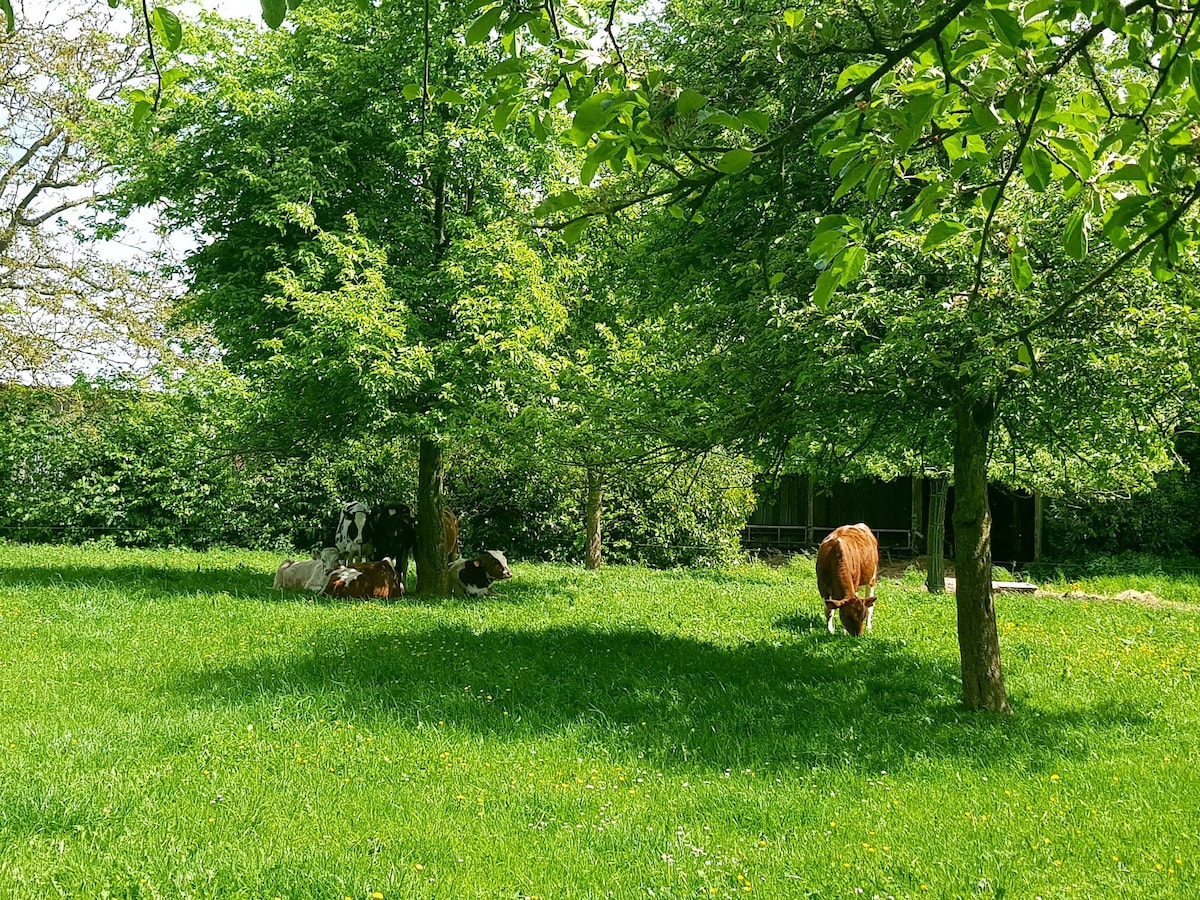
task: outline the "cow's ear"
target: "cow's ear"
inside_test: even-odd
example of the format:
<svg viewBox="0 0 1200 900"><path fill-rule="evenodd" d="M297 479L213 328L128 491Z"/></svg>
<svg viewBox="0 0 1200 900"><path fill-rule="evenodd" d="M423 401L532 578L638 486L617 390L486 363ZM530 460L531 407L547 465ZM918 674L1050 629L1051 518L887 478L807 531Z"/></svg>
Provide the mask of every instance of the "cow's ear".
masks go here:
<svg viewBox="0 0 1200 900"><path fill-rule="evenodd" d="M846 600L826 600L825 603L827 610L837 609L841 607L845 604Z"/></svg>
<svg viewBox="0 0 1200 900"><path fill-rule="evenodd" d="M863 601L866 607L871 607L875 604L876 598L872 596L872 597L863 598Z"/></svg>
<svg viewBox="0 0 1200 900"><path fill-rule="evenodd" d="M478 560L472 560L471 562L470 560L470 565L474 568L478 569L480 566L480 564Z"/></svg>

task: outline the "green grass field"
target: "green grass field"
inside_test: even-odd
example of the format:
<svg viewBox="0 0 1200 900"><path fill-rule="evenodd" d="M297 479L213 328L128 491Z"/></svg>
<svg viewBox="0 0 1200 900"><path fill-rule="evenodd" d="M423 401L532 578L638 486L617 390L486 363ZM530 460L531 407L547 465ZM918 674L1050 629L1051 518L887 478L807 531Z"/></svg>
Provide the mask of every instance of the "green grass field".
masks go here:
<svg viewBox="0 0 1200 900"><path fill-rule="evenodd" d="M1200 896L1200 662L1200 597L1186 584L1173 596L1171 578L1156 583L1157 604L1008 595L997 598L1006 681L1016 714L1003 720L960 710L953 599L927 595L915 574L881 583L874 633L861 640L827 635L809 564L675 573L616 567L597 572L514 561L515 576L491 599L348 604L271 590L276 557L256 553L149 551L0 545L0 897L123 898L699 898L1190 898ZM1054 586L1113 594L1108 583Z"/></svg>

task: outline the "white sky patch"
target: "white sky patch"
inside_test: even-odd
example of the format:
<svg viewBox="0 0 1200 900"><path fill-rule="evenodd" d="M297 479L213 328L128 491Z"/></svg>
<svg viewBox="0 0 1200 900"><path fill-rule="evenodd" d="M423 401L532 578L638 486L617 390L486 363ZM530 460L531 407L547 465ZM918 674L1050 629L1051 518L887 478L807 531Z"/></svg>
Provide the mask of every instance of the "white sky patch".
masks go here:
<svg viewBox="0 0 1200 900"><path fill-rule="evenodd" d="M247 18L261 23L262 17L260 0L193 0L193 2L181 4L181 6L198 6L211 11L216 12L228 18Z"/></svg>

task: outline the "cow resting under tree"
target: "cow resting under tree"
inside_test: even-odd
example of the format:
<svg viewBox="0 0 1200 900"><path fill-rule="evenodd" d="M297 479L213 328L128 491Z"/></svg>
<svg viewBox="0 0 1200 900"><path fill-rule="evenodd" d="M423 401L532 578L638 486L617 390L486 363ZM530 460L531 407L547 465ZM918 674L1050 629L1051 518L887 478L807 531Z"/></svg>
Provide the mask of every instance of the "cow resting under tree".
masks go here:
<svg viewBox="0 0 1200 900"><path fill-rule="evenodd" d="M339 512L334 535L334 544L342 562L351 565L360 560L385 558L393 560L400 580L407 591L410 558L416 555L418 525L410 507L402 502L381 503L373 506L361 501L354 501L343 505ZM448 559L455 559L458 547L458 519L449 508L443 507L441 513L443 545Z"/></svg>
<svg viewBox="0 0 1200 900"><path fill-rule="evenodd" d="M315 592L321 592L326 584L328 573L338 566L338 554L334 548L314 549L311 559L297 561L289 559L282 562L278 568L274 580L273 587L282 590L305 590Z"/></svg>
<svg viewBox="0 0 1200 900"><path fill-rule="evenodd" d="M830 634L836 633L833 618L835 609L843 626L850 635L859 636L871 629L879 562L878 541L867 525L859 523L838 527L823 540L819 547L816 562L817 587L825 603L827 628ZM859 597L858 589L867 585L867 597Z"/></svg>
<svg viewBox="0 0 1200 900"><path fill-rule="evenodd" d="M374 562L360 562L336 568L328 575L323 591L325 595L342 599L388 599L402 597L404 589L391 559L386 559Z"/></svg>
<svg viewBox="0 0 1200 900"><path fill-rule="evenodd" d="M452 587L463 592L465 597L494 596L491 586L495 581L511 579L513 576L504 553L498 550L490 550L473 559L460 559L449 565Z"/></svg>

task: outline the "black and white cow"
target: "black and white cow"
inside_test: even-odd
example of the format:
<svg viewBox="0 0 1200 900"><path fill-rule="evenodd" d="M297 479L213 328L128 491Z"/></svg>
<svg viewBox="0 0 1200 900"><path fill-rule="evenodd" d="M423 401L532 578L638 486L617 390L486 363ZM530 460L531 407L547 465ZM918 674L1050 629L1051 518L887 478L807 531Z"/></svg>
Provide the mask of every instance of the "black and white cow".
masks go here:
<svg viewBox="0 0 1200 900"><path fill-rule="evenodd" d="M376 557L392 559L401 583L407 589L407 577L410 555L415 553L417 535L415 519L409 506L403 503L378 504L368 518L368 529Z"/></svg>
<svg viewBox="0 0 1200 900"><path fill-rule="evenodd" d="M369 527L371 510L367 504L360 501L352 501L344 505L340 512L334 535L334 544L344 563L359 561L370 555L373 548L365 545L370 545Z"/></svg>
<svg viewBox="0 0 1200 900"><path fill-rule="evenodd" d="M504 553L498 550L489 550L474 559L458 559L449 566L452 590L462 590L464 596L472 597L485 596L494 596L491 586L495 581L511 579L513 576Z"/></svg>

